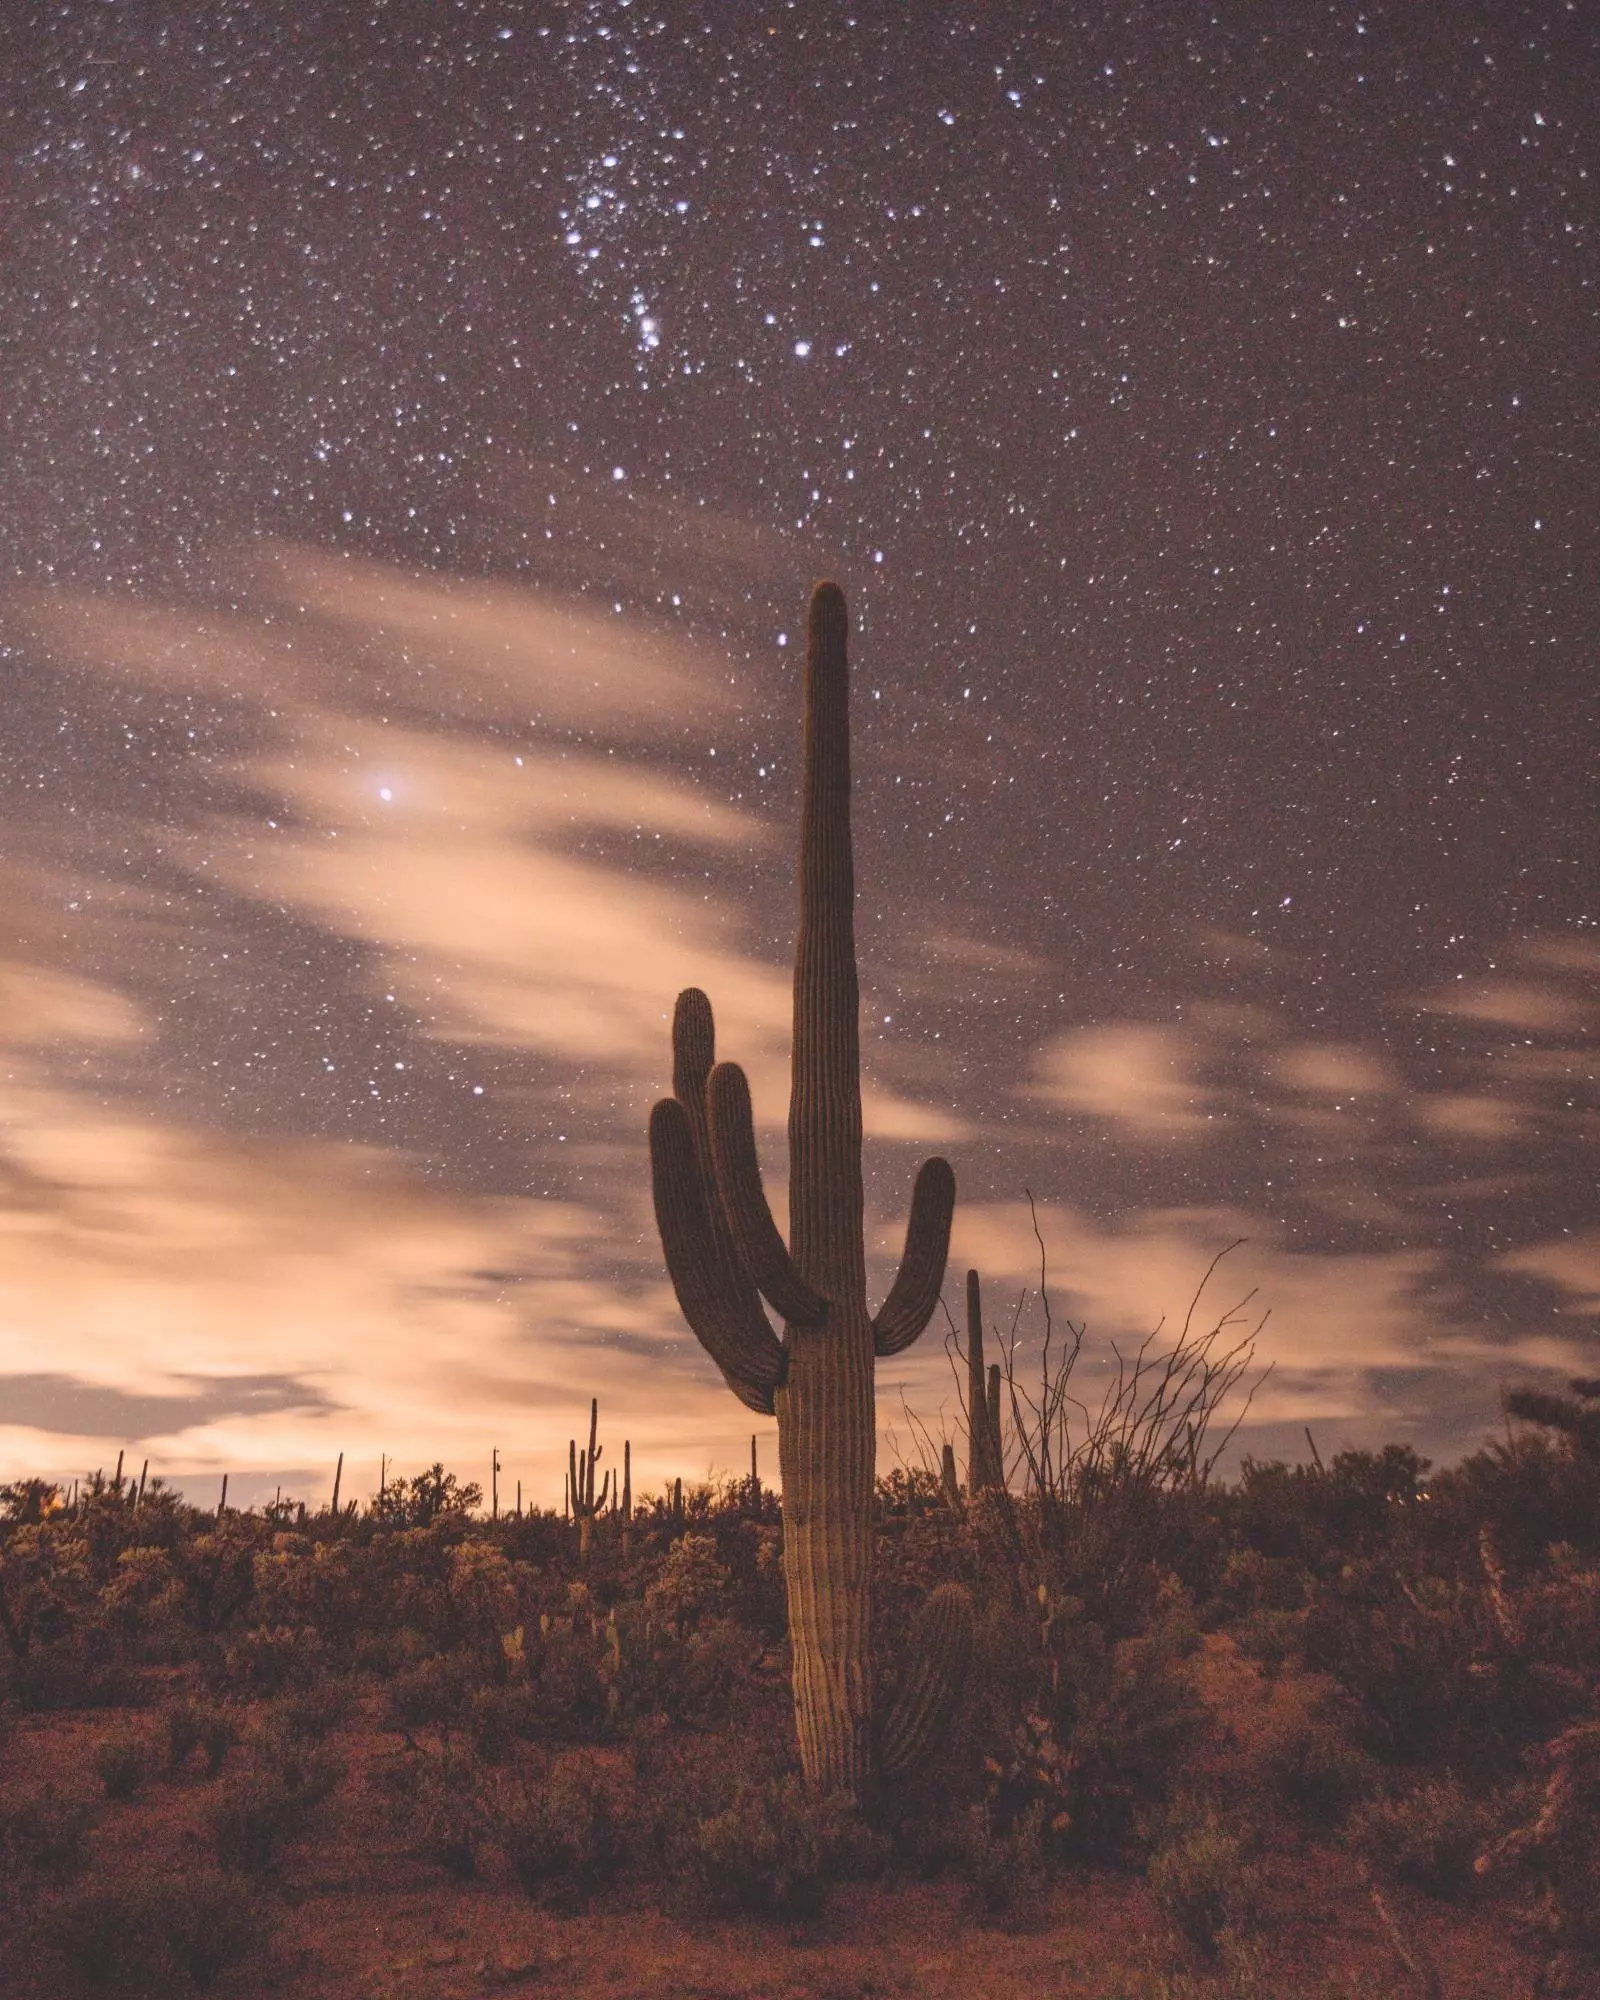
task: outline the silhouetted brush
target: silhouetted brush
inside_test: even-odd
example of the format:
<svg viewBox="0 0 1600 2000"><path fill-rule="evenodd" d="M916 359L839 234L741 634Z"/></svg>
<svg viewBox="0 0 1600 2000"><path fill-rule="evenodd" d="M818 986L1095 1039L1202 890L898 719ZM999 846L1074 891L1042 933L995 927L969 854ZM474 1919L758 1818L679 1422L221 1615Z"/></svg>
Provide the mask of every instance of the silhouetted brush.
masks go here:
<svg viewBox="0 0 1600 2000"><path fill-rule="evenodd" d="M862 1799L871 1788L875 1756L869 1643L875 1438L874 1356L900 1353L921 1334L937 1302L945 1270L955 1182L947 1161L930 1158L917 1176L900 1273L875 1317L868 1312L865 1273L858 987L854 945L846 606L838 586L822 582L811 596L806 657L799 926L794 974L788 1244L772 1219L761 1181L747 1078L736 1064L716 1064L711 1003L698 988L680 994L673 1020L673 1095L655 1105L649 1124L654 1200L668 1270L685 1318L741 1402L777 1419L796 1721L803 1767L813 1787ZM934 1645L961 1615L947 1603L947 1617L926 1629ZM781 1340L762 1307L763 1297L785 1324ZM964 1672L965 1654L954 1648L947 1669Z"/></svg>

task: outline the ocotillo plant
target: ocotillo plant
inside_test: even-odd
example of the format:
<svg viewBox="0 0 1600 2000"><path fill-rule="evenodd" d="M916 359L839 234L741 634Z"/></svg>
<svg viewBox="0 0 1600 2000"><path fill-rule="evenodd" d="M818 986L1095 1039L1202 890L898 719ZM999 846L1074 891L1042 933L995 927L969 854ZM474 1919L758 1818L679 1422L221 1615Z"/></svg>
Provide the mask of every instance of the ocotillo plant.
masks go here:
<svg viewBox="0 0 1600 2000"><path fill-rule="evenodd" d="M1000 1370L997 1363L985 1379L980 1279L976 1269L966 1273L968 1390L968 1497L1003 1487L1004 1477L999 1415Z"/></svg>
<svg viewBox="0 0 1600 2000"><path fill-rule="evenodd" d="M921 1335L944 1280L955 1180L946 1160L929 1159L917 1176L901 1269L876 1317L867 1306L861 1156L862 1123L851 828L846 606L838 586L823 582L811 596L806 659L798 936L794 971L788 1246L772 1218L761 1183L747 1079L737 1064L715 1065L711 1002L696 988L680 994L673 1021L674 1095L655 1105L650 1124L654 1202L668 1268L684 1317L743 1403L778 1419L785 1564L797 1728L803 1768L813 1787L864 1799L875 1767L870 1644L875 1355L897 1354ZM941 1674L964 1674L966 1648L951 1637L971 1608L961 1592L918 1627L940 1656L906 1675L915 1713L892 1718L883 1735L894 1765L909 1762L942 1711L928 1693ZM761 1308L763 1296L786 1325L781 1341Z"/></svg>
<svg viewBox="0 0 1600 2000"><path fill-rule="evenodd" d="M596 1443L598 1402L596 1397L591 1402L591 1417L588 1446L580 1458L575 1440L569 1440L569 1491L572 1513L578 1525L580 1560L588 1557L593 1522L597 1514L604 1510L609 1492L611 1476L608 1470L597 1496L596 1489L596 1467L604 1449Z"/></svg>

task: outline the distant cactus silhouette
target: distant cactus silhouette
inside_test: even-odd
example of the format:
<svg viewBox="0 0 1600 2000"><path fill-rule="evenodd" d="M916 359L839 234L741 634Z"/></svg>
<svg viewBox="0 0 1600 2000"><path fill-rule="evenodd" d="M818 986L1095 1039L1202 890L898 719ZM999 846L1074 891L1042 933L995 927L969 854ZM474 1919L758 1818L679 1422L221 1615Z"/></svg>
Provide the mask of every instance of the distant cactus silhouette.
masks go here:
<svg viewBox="0 0 1600 2000"><path fill-rule="evenodd" d="M968 1344L968 1497L1004 1487L1003 1453L999 1405L1001 1369L996 1363L985 1377L980 1278L976 1269L966 1273Z"/></svg>
<svg viewBox="0 0 1600 2000"><path fill-rule="evenodd" d="M924 1331L942 1286L954 1200L954 1173L943 1158L928 1159L916 1179L901 1270L877 1316L868 1315L865 1274L857 974L854 948L846 604L837 585L820 583L811 597L806 658L799 927L794 976L788 1246L774 1223L761 1185L747 1078L736 1064L715 1064L711 1002L696 988L680 994L673 1021L673 1095L654 1106L649 1127L655 1207L667 1264L684 1317L743 1403L778 1418L786 1573L797 1729L803 1767L814 1788L865 1798L876 1770L870 1649L875 1356L899 1353ZM883 1729L887 1768L903 1768L924 1750L966 1668L971 1604L958 1585L918 1627L926 1656L907 1672L904 1697ZM781 1341L765 1316L763 1297L786 1323Z"/></svg>
<svg viewBox="0 0 1600 2000"><path fill-rule="evenodd" d="M598 1402L596 1397L592 1401L588 1446L580 1456L575 1439L569 1441L568 1497L572 1514L578 1526L580 1559L586 1560L589 1552L594 1519L605 1509L610 1490L611 1474L607 1472L597 1495L596 1488L596 1467L604 1448L596 1443Z"/></svg>

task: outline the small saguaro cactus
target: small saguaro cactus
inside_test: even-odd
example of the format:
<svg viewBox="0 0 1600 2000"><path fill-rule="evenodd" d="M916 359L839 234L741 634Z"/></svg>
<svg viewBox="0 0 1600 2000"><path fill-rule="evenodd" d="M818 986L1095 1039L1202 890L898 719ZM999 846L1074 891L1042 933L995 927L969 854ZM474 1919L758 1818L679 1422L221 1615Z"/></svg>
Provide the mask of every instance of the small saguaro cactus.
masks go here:
<svg viewBox="0 0 1600 2000"><path fill-rule="evenodd" d="M604 1449L596 1443L598 1402L595 1397L591 1402L591 1416L588 1445L584 1453L579 1456L576 1440L569 1440L568 1488L572 1514L578 1525L580 1559L587 1560L594 1519L605 1509L612 1476L608 1470L596 1495L596 1467Z"/></svg>
<svg viewBox="0 0 1600 2000"><path fill-rule="evenodd" d="M794 975L788 1245L778 1231L762 1188L747 1079L737 1064L715 1064L712 1005L698 988L680 993L673 1021L673 1095L656 1104L649 1121L654 1200L667 1265L684 1318L746 1406L778 1418L785 1565L797 1730L803 1767L813 1788L865 1799L877 1768L903 1768L921 1754L949 1707L937 1690L959 1685L969 1651L971 1604L957 1586L917 1628L927 1657L907 1670L900 1703L874 1738L870 1633L875 1430L874 1356L900 1353L924 1331L942 1287L954 1201L954 1173L943 1158L928 1159L917 1176L900 1273L876 1316L867 1307L864 1235L858 985L854 945L846 605L836 584L819 583L811 598L806 649L798 933ZM781 1340L762 1307L763 1297L785 1324Z"/></svg>
<svg viewBox="0 0 1600 2000"><path fill-rule="evenodd" d="M985 1377L980 1278L976 1269L966 1273L968 1390L967 1401L968 1431L968 1497L1004 1487L1004 1476L999 1403L1001 1370L996 1363Z"/></svg>

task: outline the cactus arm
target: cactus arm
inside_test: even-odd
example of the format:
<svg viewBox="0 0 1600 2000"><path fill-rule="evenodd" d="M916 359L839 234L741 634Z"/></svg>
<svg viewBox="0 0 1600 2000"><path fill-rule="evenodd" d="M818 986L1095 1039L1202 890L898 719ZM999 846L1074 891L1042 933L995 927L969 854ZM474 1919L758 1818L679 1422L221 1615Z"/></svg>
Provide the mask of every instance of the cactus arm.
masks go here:
<svg viewBox="0 0 1600 2000"><path fill-rule="evenodd" d="M753 1294L743 1298L718 1255L695 1153L690 1114L678 1099L658 1101L650 1117L650 1145L655 1211L670 1278L685 1320L742 1402L760 1414L774 1414L773 1391L783 1382L786 1366L784 1350L765 1319Z"/></svg>
<svg viewBox="0 0 1600 2000"><path fill-rule="evenodd" d="M937 1304L944 1277L955 1198L955 1179L947 1161L936 1156L923 1163L915 1184L902 1261L892 1289L873 1321L874 1348L879 1357L893 1355L910 1346L922 1334Z"/></svg>
<svg viewBox="0 0 1600 2000"><path fill-rule="evenodd" d="M711 1002L702 990L690 987L680 992L675 1006L672 1030L673 1066L673 1094L688 1107L703 1107L707 1080L714 1062L715 1034Z"/></svg>
<svg viewBox="0 0 1600 2000"><path fill-rule="evenodd" d="M748 1082L739 1065L725 1062L711 1070L707 1094L712 1155L717 1191L738 1253L753 1284L789 1324L816 1325L826 1317L827 1301L801 1278L775 1224L762 1187Z"/></svg>
<svg viewBox="0 0 1600 2000"><path fill-rule="evenodd" d="M939 1585L923 1603L913 1624L905 1674L898 1694L884 1722L880 1743L881 1770L890 1777L905 1775L927 1759L947 1729L964 1689L973 1646L973 1607L967 1589L957 1582Z"/></svg>

